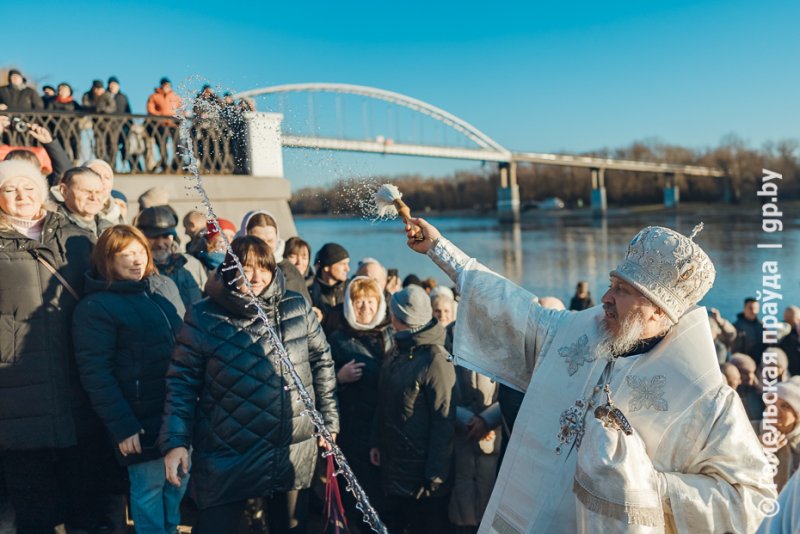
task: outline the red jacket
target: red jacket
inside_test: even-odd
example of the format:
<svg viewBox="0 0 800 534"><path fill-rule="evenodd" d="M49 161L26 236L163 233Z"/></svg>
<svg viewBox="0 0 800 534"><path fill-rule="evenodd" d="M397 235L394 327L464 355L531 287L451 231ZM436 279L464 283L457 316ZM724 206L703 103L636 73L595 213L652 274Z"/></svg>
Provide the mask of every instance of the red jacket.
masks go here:
<svg viewBox="0 0 800 534"><path fill-rule="evenodd" d="M177 93L173 91L167 94L160 88L156 88L154 93L149 97L147 105L147 113L153 115L170 116L174 116L176 110L180 104L181 100Z"/></svg>

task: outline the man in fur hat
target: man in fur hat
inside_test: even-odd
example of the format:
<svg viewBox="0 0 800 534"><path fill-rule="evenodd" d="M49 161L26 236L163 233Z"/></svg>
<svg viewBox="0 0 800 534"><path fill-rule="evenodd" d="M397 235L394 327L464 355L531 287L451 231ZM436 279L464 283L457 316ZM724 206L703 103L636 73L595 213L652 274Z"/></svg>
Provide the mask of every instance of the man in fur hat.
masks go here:
<svg viewBox="0 0 800 534"><path fill-rule="evenodd" d="M723 383L705 309L696 305L712 286L716 273L711 260L693 240L699 225L689 238L667 228L647 227L634 238L621 265L610 273L610 287L598 306L576 313L540 307L535 296L482 266L445 239L434 227L421 219L413 221L423 228L424 239L418 242L408 226L409 247L430 257L456 284L461 297L453 351L455 362L526 393L479 534L507 534L597 532L755 532L773 502L772 471L735 392ZM602 421L594 416L598 407L617 414Z"/></svg>

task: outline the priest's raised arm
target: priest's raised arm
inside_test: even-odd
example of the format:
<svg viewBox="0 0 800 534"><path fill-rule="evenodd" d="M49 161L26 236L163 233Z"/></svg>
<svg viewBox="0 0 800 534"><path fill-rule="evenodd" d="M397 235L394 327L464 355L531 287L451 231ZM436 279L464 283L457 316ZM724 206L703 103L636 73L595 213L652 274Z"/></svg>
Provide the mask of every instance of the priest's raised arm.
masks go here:
<svg viewBox="0 0 800 534"><path fill-rule="evenodd" d="M426 254L451 278L461 296L454 336L454 356L456 364L471 369L524 392L527 388L539 356L547 350L560 323L570 312L541 307L536 296L487 268L466 254L446 239L433 227L423 222L425 239L419 242L414 238L409 239L409 246L418 252Z"/></svg>

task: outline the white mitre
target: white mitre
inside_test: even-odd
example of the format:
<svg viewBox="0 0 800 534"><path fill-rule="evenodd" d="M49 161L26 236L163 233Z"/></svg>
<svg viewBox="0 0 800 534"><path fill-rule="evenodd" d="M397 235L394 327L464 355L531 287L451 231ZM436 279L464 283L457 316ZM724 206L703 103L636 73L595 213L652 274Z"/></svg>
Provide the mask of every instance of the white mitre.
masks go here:
<svg viewBox="0 0 800 534"><path fill-rule="evenodd" d="M654 226L648 227L639 232L629 245L625 259L611 274L620 278L637 288L641 293L665 312L675 324L689 307L698 303L713 285L716 272L708 255L692 240L703 227L701 222L688 238L670 229Z"/></svg>

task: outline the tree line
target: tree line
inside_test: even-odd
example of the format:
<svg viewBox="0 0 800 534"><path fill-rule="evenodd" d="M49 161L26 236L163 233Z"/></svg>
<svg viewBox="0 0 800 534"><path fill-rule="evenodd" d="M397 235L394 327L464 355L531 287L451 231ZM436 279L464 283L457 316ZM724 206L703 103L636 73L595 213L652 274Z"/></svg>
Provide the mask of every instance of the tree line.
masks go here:
<svg viewBox="0 0 800 534"><path fill-rule="evenodd" d="M718 147L700 150L654 142L634 142L630 147L580 154L587 156L675 164L715 167L725 172L724 178L681 175L677 177L682 202L723 202L742 203L755 202L764 168L783 174L780 190L781 200L800 199L800 163L797 140L787 140L768 143L758 149L749 148L739 137L727 136ZM447 177L424 177L420 175L376 176L367 181L352 178L341 180L327 187L312 187L300 189L293 195L290 206L294 214L363 214L365 196L379 184L389 182L398 186L403 193L403 200L415 211L428 209L436 211L466 210L489 211L495 208L500 180L498 165L487 164L483 168L457 172ZM517 164L517 174L521 203L555 197L562 199L568 207L586 206L590 203L591 169L532 164ZM608 203L617 207L663 203L664 175L653 173L605 170L605 181Z"/></svg>

